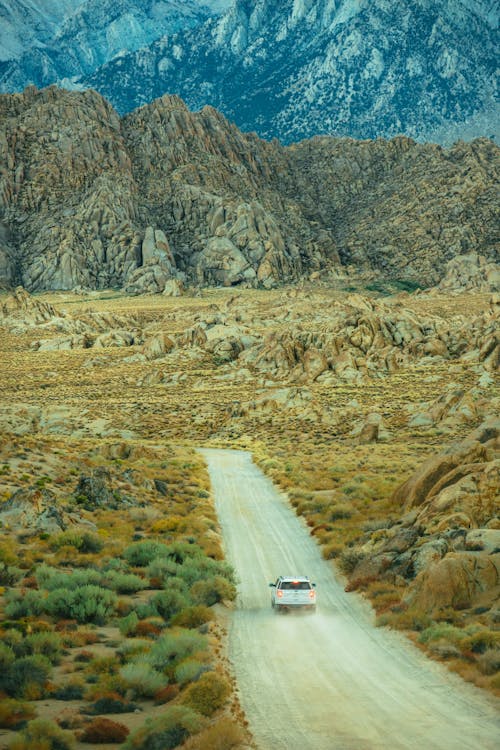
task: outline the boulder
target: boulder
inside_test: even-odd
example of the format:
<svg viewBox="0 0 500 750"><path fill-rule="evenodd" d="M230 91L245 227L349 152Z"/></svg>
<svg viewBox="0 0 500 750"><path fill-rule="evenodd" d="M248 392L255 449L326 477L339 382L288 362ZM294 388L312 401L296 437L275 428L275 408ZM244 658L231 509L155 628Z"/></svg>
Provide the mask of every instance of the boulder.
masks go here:
<svg viewBox="0 0 500 750"><path fill-rule="evenodd" d="M475 599L481 594L489 590L493 590L500 585L500 554L489 555L478 552L450 552L442 559L432 564L421 572L410 586L406 598L409 605L427 613L432 613L438 610L450 607L461 609L473 606Z"/></svg>
<svg viewBox="0 0 500 750"><path fill-rule="evenodd" d="M460 466L477 460L486 458L486 448L481 444L475 441L471 441L466 443L459 448L430 458L402 485L393 493L392 502L403 507L408 510L423 503L433 491L439 481L443 480L439 486L443 488L448 476L453 477L452 472Z"/></svg>
<svg viewBox="0 0 500 750"><path fill-rule="evenodd" d="M89 530L95 530L95 525L83 518L78 513L65 511L60 505L54 493L47 489L32 488L26 489L21 489L15 492L12 497L0 506L0 519L4 527L14 530L21 530L34 533L42 532L51 534L75 527L83 527Z"/></svg>

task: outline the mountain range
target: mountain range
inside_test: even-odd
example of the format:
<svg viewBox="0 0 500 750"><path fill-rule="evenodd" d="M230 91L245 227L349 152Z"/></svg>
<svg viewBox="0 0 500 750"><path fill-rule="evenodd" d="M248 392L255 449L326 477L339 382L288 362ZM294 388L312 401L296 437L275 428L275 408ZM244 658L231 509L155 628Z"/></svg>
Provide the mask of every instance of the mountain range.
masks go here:
<svg viewBox="0 0 500 750"><path fill-rule="evenodd" d="M285 147L277 140L267 141L241 131L211 106L193 114L179 97L167 95L120 118L111 105L96 91L70 92L53 86L40 91L31 86L23 94L0 95L0 274L5 285L22 283L29 290L121 287L132 293L163 292L170 282L209 285L238 285L270 287L302 278L338 278L353 270L412 285L429 286L442 280L449 261L475 252L489 262L498 261L498 208L499 148L489 139L458 143L449 150L433 144L420 144L405 137L359 141L348 138L318 137Z"/></svg>
<svg viewBox="0 0 500 750"><path fill-rule="evenodd" d="M245 131L255 131L267 140L277 136L285 144L323 133L365 139L403 134L418 139L450 143L460 137L497 136L500 111L497 98L499 5L492 0L353 0L237 0L214 3L164 1L112 0L52 1L54 7L68 6L66 17L49 40L43 35L16 59L4 62L0 75L0 91L17 91L30 82L39 86L57 82L69 87L94 88L105 96L120 113L126 113L166 93L180 95L192 110L213 105ZM26 38L34 31L32 16ZM35 0L21 0L26 5L36 5Z"/></svg>

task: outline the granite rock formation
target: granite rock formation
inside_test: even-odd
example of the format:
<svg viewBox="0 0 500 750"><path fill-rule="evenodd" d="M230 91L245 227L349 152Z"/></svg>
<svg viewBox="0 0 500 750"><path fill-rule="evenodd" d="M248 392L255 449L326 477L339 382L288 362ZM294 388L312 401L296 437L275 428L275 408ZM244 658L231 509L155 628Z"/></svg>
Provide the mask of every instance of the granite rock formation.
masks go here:
<svg viewBox="0 0 500 750"><path fill-rule="evenodd" d="M71 92L53 88L0 96L0 271L3 285L21 284L28 290L123 287L130 293L178 293L184 283L269 287L313 274L320 278L346 265L425 287L442 281L450 261L481 256L480 269L487 282L494 280L491 270L498 256L496 185L498 180L499 149L487 139L458 144L449 150L401 137L388 141L358 141L320 137L287 148L241 132L210 106L193 114L178 97L166 96L120 119L111 106L95 91Z"/></svg>

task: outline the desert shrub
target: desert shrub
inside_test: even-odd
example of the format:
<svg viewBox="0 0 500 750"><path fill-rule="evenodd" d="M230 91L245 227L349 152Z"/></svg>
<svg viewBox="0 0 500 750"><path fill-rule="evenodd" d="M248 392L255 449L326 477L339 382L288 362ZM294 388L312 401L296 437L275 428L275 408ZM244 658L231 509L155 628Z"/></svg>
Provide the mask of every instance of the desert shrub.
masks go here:
<svg viewBox="0 0 500 750"><path fill-rule="evenodd" d="M14 585L24 576L25 572L21 569L14 566L7 565L0 561L0 586L6 587L10 587Z"/></svg>
<svg viewBox="0 0 500 750"><path fill-rule="evenodd" d="M378 627L383 626L388 626L404 630L413 630L419 632L423 631L428 628L433 624L433 620L427 613L413 609L398 611L386 612L377 617L376 624Z"/></svg>
<svg viewBox="0 0 500 750"><path fill-rule="evenodd" d="M137 638L132 640L125 640L119 647L116 652L123 663L130 661L140 654L147 653L151 647L151 641Z"/></svg>
<svg viewBox="0 0 500 750"><path fill-rule="evenodd" d="M177 666L174 671L175 680L182 688L190 682L196 681L205 671L209 671L210 667L203 663L195 659L188 659Z"/></svg>
<svg viewBox="0 0 500 750"><path fill-rule="evenodd" d="M51 591L47 599L46 607L48 612L54 616L58 617L74 619L81 623L91 622L102 626L115 611L117 598L115 593L96 585L82 585L72 590L58 589Z"/></svg>
<svg viewBox="0 0 500 750"><path fill-rule="evenodd" d="M15 699L6 699L0 701L0 728L9 729L18 729L26 722L33 719L36 713L35 709L31 704L19 701Z"/></svg>
<svg viewBox="0 0 500 750"><path fill-rule="evenodd" d="M490 686L495 690L500 690L500 673L492 677L490 681Z"/></svg>
<svg viewBox="0 0 500 750"><path fill-rule="evenodd" d="M100 714L114 714L129 713L134 711L137 709L137 705L124 699L119 693L112 692L101 696L94 701L90 706L87 712L91 714L99 715Z"/></svg>
<svg viewBox="0 0 500 750"><path fill-rule="evenodd" d="M161 689L155 694L154 698L155 704L160 705L168 702L174 699L179 693L179 687L175 684L171 684L173 685L168 685Z"/></svg>
<svg viewBox="0 0 500 750"><path fill-rule="evenodd" d="M125 725L103 717L100 717L93 720L90 724L86 726L80 740L85 743L103 744L106 743L115 743L119 744L125 741L129 734L129 730Z"/></svg>
<svg viewBox="0 0 500 750"><path fill-rule="evenodd" d="M236 597L236 590L234 585L224 577L216 576L205 580L200 580L193 584L190 590L191 597L195 603L210 606L225 599L233 601Z"/></svg>
<svg viewBox="0 0 500 750"><path fill-rule="evenodd" d="M357 565L363 558L363 554L361 551L351 548L347 548L342 551L338 559L338 563L341 570L347 575L353 572Z"/></svg>
<svg viewBox="0 0 500 750"><path fill-rule="evenodd" d="M165 708L161 715L154 719L150 720L129 735L124 745L124 750L172 750L182 744L189 736L197 733L203 728L204 724L203 718L187 706L173 705Z"/></svg>
<svg viewBox="0 0 500 750"><path fill-rule="evenodd" d="M47 657L52 664L57 664L60 659L62 647L62 639L57 633L51 632L40 632L27 635L23 641L21 646L19 655L27 655L40 654Z"/></svg>
<svg viewBox="0 0 500 750"><path fill-rule="evenodd" d="M165 590L155 595L150 601L156 612L167 622L175 615L187 606L189 602L187 600L182 594L174 590Z"/></svg>
<svg viewBox="0 0 500 750"><path fill-rule="evenodd" d="M120 666L120 659L115 655L96 657L92 654L92 658L90 663L87 668L88 673L98 675L108 674L108 675L116 673Z"/></svg>
<svg viewBox="0 0 500 750"><path fill-rule="evenodd" d="M49 566L41 566L35 573L36 578L39 586L49 591L68 589L72 590L76 588L90 585L97 586L101 584L102 576L101 572L93 569L80 569L69 572L60 571L54 568L49 568Z"/></svg>
<svg viewBox="0 0 500 750"><path fill-rule="evenodd" d="M118 624L119 629L121 634L126 637L130 636L135 634L139 620L139 618L136 612L132 611L125 617L121 618Z"/></svg>
<svg viewBox="0 0 500 750"><path fill-rule="evenodd" d="M15 623L9 623L9 621L4 621L2 626L6 628L2 634L0 643L9 647L15 651L22 642L23 638L26 633L26 627L25 623L13 622Z"/></svg>
<svg viewBox="0 0 500 750"><path fill-rule="evenodd" d="M44 611L45 603L45 597L43 593L38 591L28 590L30 591L9 591L6 595L6 600L5 613L7 617L14 619L41 615Z"/></svg>
<svg viewBox="0 0 500 750"><path fill-rule="evenodd" d="M42 719L34 719L28 723L26 727L20 732L19 736L14 738L8 746L8 750L73 750L75 743L75 738L72 732L62 729L53 721Z"/></svg>
<svg viewBox="0 0 500 750"><path fill-rule="evenodd" d="M51 542L51 548L57 550L64 546L72 546L82 553L98 553L103 549L104 543L97 535L86 532L68 531L57 535Z"/></svg>
<svg viewBox="0 0 500 750"><path fill-rule="evenodd" d="M433 624L422 631L419 637L419 642L426 644L433 641L440 640L445 640L453 644L456 644L463 640L466 634L463 630L447 623L440 623L438 624Z"/></svg>
<svg viewBox="0 0 500 750"><path fill-rule="evenodd" d="M142 603L140 602L138 603L134 603L133 609L141 621L153 617L157 617L157 612L153 606L150 602L146 602Z"/></svg>
<svg viewBox="0 0 500 750"><path fill-rule="evenodd" d="M13 662L6 671L0 674L0 690L4 690L8 695L17 698L25 698L32 697L33 692L39 696L43 693L44 687L51 673L52 668L50 662L46 657L39 655L34 655L21 658Z"/></svg>
<svg viewBox="0 0 500 750"><path fill-rule="evenodd" d="M500 645L500 631L482 630L477 632L465 639L462 643L462 648L476 653L483 654L488 650L498 648Z"/></svg>
<svg viewBox="0 0 500 750"><path fill-rule="evenodd" d="M148 582L139 576L131 573L124 573L112 571L107 573L104 581L105 585L120 594L130 594L147 588Z"/></svg>
<svg viewBox="0 0 500 750"><path fill-rule="evenodd" d="M203 715L209 717L213 715L217 710L223 706L231 691L230 686L226 678L222 675L214 671L210 671L202 674L199 679L188 687L185 692L182 699L184 703Z"/></svg>
<svg viewBox="0 0 500 750"><path fill-rule="evenodd" d="M231 582L234 582L234 573L232 568L227 563L215 560L205 556L196 556L198 557L187 559L178 569L177 576L181 578L190 586L197 581L217 576L224 578Z"/></svg>
<svg viewBox="0 0 500 750"><path fill-rule="evenodd" d="M170 577L178 575L176 574L180 566L173 559L166 557L155 557L148 565L146 571L148 578L153 579L157 579L163 581Z"/></svg>
<svg viewBox="0 0 500 750"><path fill-rule="evenodd" d="M165 633L154 643L148 656L148 661L156 668L160 670L175 666L189 657L198 652L202 652L207 650L207 638L198 632L182 628L176 628Z"/></svg>
<svg viewBox="0 0 500 750"><path fill-rule="evenodd" d="M123 552L123 556L130 565L138 567L147 567L155 558L168 557L168 545L157 541L142 541L134 543L126 548Z"/></svg>
<svg viewBox="0 0 500 750"><path fill-rule="evenodd" d="M6 671L15 660L16 657L13 648L9 645L0 641L0 680L2 674Z"/></svg>
<svg viewBox="0 0 500 750"><path fill-rule="evenodd" d="M168 678L159 672L147 663L130 663L121 668L120 675L128 687L133 693L135 697L140 697L151 698L163 687L168 683Z"/></svg>
<svg viewBox="0 0 500 750"><path fill-rule="evenodd" d="M222 717L216 723L211 725L196 735L188 739L183 746L183 750L232 750L240 747L245 742L245 737L243 729L235 722L231 719L226 717Z"/></svg>
<svg viewBox="0 0 500 750"><path fill-rule="evenodd" d="M136 630L136 636L150 636L155 637L159 635L162 631L165 624L162 618L148 618L150 619L143 620L138 623Z"/></svg>
<svg viewBox="0 0 500 750"><path fill-rule="evenodd" d="M104 572L113 571L121 572L125 572L128 567L128 565L125 560L118 558L109 558L105 563L102 569Z"/></svg>
<svg viewBox="0 0 500 750"><path fill-rule="evenodd" d="M349 505L345 504L338 504L332 506L328 514L328 517L331 522L342 519L347 519L352 517L354 511Z"/></svg>
<svg viewBox="0 0 500 750"><path fill-rule="evenodd" d="M494 675L495 673L500 671L500 650L498 649L488 649L478 657L478 667L482 674L489 675Z"/></svg>
<svg viewBox="0 0 500 750"><path fill-rule="evenodd" d="M175 626L179 626L187 628L197 628L213 619L213 612L209 607L202 605L193 605L185 608L176 614L171 620L171 624Z"/></svg>
<svg viewBox="0 0 500 750"><path fill-rule="evenodd" d="M71 682L51 693L52 697L58 700L64 701L81 700L84 696L85 689L83 684L78 682Z"/></svg>

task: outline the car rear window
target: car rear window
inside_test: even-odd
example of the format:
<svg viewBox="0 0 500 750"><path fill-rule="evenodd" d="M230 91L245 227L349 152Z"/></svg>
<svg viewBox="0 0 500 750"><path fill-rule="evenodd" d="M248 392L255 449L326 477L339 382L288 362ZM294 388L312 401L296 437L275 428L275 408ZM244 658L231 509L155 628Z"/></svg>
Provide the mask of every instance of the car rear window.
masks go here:
<svg viewBox="0 0 500 750"><path fill-rule="evenodd" d="M290 590L310 590L310 583L306 581L283 581L281 584L281 589Z"/></svg>

